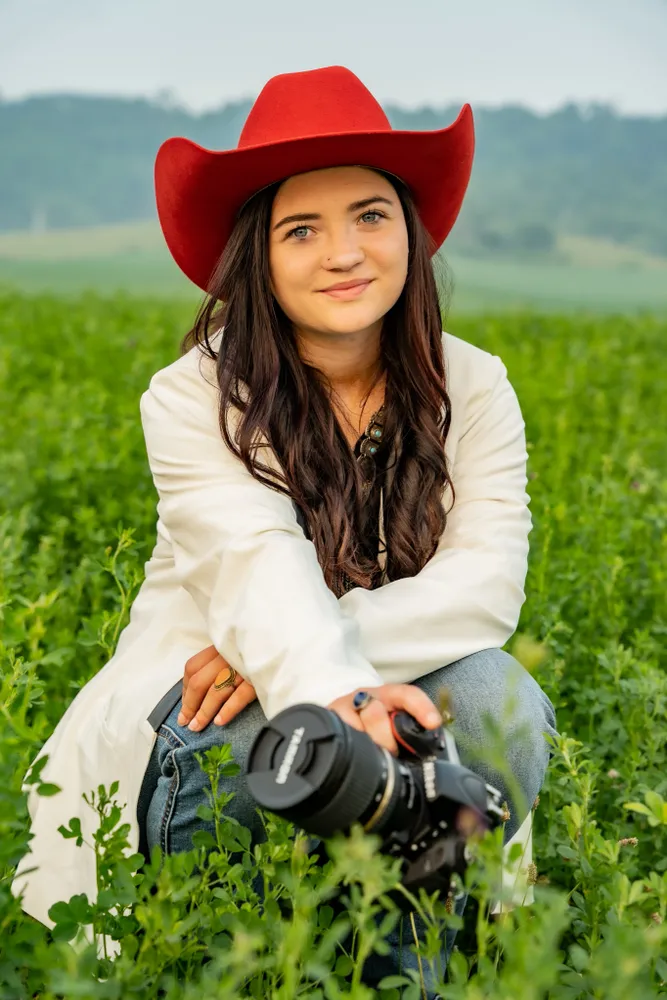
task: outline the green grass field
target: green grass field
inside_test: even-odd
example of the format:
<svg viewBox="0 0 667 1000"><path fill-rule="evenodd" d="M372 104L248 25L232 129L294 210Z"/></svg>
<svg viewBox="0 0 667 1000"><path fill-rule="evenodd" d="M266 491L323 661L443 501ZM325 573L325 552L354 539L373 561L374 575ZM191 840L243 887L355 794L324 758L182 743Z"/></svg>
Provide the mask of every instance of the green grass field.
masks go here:
<svg viewBox="0 0 667 1000"><path fill-rule="evenodd" d="M122 830L112 842L110 819L100 842L108 851L97 900L62 901L54 935L24 916L9 891L10 875L27 842L27 819L20 778L75 694L108 660L155 540L156 498L146 460L137 404L153 373L176 358L178 343L192 317L192 302L176 298L89 295L63 302L57 295L0 295L0 702L0 996L5 1000L76 998L275 998L420 1000L419 982L389 983L376 993L360 983L361 960L378 942L373 908L383 912L382 894L392 883L390 868L367 836L339 844L328 869L311 868L288 824L276 820L267 846L252 855L242 834L224 823L224 797L212 809L219 822L213 854L204 849L137 871L138 859L123 858ZM449 1000L641 1000L667 996L667 540L666 321L649 315L604 317L532 313L459 316L450 332L499 355L506 364L526 419L533 528L526 603L510 649L533 673L556 705L561 736L534 819L535 906L516 909L496 923L485 914L497 869L498 843L485 845L474 868L470 915L441 991ZM327 901L330 886L346 877L354 944L346 955L337 943L345 932ZM73 951L70 946L81 924L120 942L120 956L98 962L95 949ZM429 963L448 919L442 904L422 900L434 928L421 953ZM225 751L206 764L212 779L230 765ZM264 905L248 888L258 873L267 881Z"/></svg>
<svg viewBox="0 0 667 1000"><path fill-rule="evenodd" d="M647 310L667 313L667 261L600 241L563 237L553 260L478 260L442 251L454 278L454 292L450 315L500 309L504 311L531 308L550 311L633 312ZM30 234L25 232L0 234L0 288L16 288L29 292L51 291L62 295L78 294L88 289L108 295L120 290L133 295L149 294L197 302L202 296L174 264L156 222Z"/></svg>

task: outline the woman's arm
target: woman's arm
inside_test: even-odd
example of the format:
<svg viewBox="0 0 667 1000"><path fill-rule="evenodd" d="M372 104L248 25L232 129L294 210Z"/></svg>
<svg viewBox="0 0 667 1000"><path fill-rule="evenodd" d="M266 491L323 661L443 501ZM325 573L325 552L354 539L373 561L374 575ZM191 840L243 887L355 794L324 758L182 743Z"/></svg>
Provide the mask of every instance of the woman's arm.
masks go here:
<svg viewBox="0 0 667 1000"><path fill-rule="evenodd" d="M360 651L356 623L342 614L336 598L326 584L313 545L299 528L291 500L254 479L223 442L218 424L218 389L209 385L188 356L156 374L141 399L141 414L150 468L159 497L158 514L171 538L178 581L191 595L206 620L211 643L256 689L258 699L268 719L290 705L306 701L325 705L359 687L382 685L382 678Z"/></svg>
<svg viewBox="0 0 667 1000"><path fill-rule="evenodd" d="M502 647L515 631L525 596L524 589L529 548L528 537L532 524L526 485L527 457L524 422L517 397L507 377L507 368L495 355L479 390L470 398L451 473L457 497L435 554L416 576L393 581L374 591L356 587L339 598L340 607L360 628L362 652L388 683L406 683L482 649Z"/></svg>

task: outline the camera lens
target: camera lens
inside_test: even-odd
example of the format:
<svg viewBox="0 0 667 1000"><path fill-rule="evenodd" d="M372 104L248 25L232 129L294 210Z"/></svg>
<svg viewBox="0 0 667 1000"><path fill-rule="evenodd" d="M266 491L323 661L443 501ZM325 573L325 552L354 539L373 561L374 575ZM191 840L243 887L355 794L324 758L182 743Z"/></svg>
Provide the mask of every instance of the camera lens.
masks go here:
<svg viewBox="0 0 667 1000"><path fill-rule="evenodd" d="M359 822L369 831L381 834L388 828L407 829L421 812L421 801L413 782L406 780L406 771L392 755L374 743L368 735L345 724L336 713L319 705L304 704L288 708L274 717L260 730L250 750L246 765L246 775L249 789L259 806L284 817L313 835L326 838Z"/></svg>

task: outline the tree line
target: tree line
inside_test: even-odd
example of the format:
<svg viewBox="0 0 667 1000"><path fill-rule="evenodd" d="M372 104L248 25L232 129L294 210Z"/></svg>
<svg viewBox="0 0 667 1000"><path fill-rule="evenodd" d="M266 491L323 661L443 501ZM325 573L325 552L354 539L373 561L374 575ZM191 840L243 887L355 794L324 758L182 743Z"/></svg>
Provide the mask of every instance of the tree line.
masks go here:
<svg viewBox="0 0 667 1000"><path fill-rule="evenodd" d="M451 240L461 251L482 254L512 251L548 254L558 234L599 237L667 256L667 117L626 117L603 105L581 106L569 104L549 114L538 114L522 107L474 108L477 142L476 157L469 193ZM168 101L89 96L53 95L0 103L0 231L88 226L154 218L153 161L160 143L170 135L184 135L209 149L234 147L253 100L233 101L213 111L197 115ZM387 104L384 110L395 129L421 130L443 128L454 120L460 106L407 110Z"/></svg>

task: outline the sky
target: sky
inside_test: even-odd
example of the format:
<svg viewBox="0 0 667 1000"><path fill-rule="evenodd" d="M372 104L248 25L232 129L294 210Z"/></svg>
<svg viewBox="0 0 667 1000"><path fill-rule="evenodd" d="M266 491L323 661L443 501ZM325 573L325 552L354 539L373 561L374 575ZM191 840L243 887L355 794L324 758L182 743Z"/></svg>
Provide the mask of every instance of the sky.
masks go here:
<svg viewBox="0 0 667 1000"><path fill-rule="evenodd" d="M334 5L305 0L91 0L0 0L0 98L12 100L35 94L78 93L155 98L160 94L197 113L219 107L230 100L254 99L271 76L337 64L351 68L382 104L392 103L410 109L426 105L441 107L468 101L475 107L519 104L546 113L568 102L610 104L623 114L667 114L667 0L457 0L339 0Z"/></svg>

